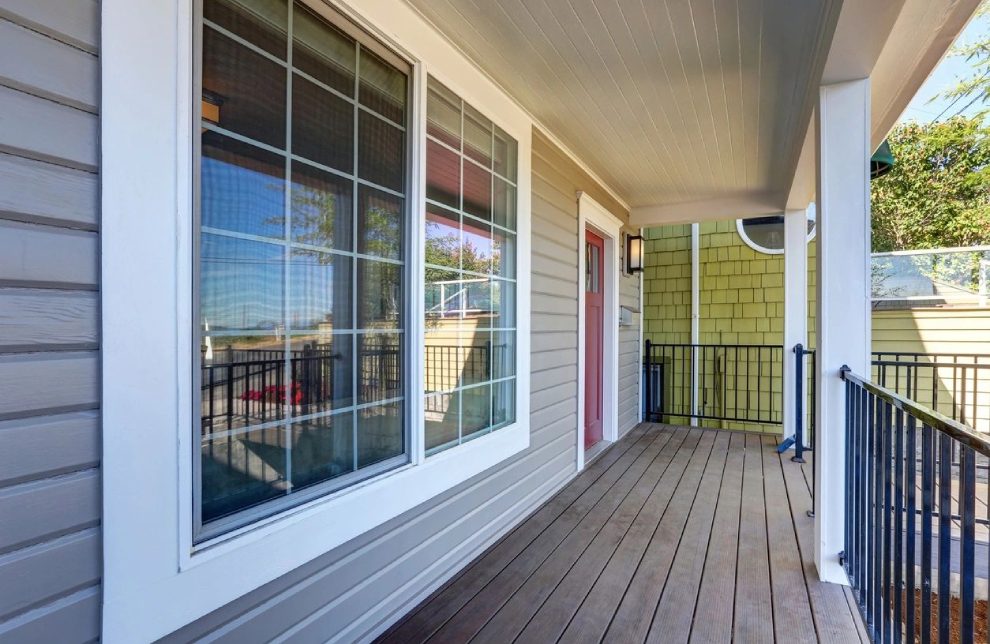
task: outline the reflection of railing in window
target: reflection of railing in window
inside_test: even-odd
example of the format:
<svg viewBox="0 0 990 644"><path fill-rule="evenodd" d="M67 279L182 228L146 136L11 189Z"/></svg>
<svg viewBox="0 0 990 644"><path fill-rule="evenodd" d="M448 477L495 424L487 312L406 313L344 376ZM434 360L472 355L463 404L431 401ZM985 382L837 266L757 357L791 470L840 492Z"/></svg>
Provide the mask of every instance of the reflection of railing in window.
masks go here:
<svg viewBox="0 0 990 644"><path fill-rule="evenodd" d="M342 393L335 390L335 376L350 379L351 365L344 363L344 355L330 348L317 346L291 352L289 382L287 388L285 353L280 350L246 350L234 349L214 350L212 362L202 364L202 432L209 433L250 426L281 419L290 405L292 416L312 414L348 405L333 404ZM428 390L448 389L488 381L492 376L492 360L504 360L506 345L494 346L488 341L482 344L464 346L448 345L429 345L424 348ZM399 346L394 343L364 348L358 360L358 403L391 399L402 395L402 366Z"/></svg>
<svg viewBox="0 0 990 644"><path fill-rule="evenodd" d="M286 387L285 352L280 350L249 350L236 349L214 350L212 362L202 365L202 427L204 432L219 431L258 424L282 418L287 404L292 404L295 413L306 414L319 411L319 401L332 401L335 363L343 356L328 347L308 347L300 351L292 351L289 363L291 385Z"/></svg>
<svg viewBox="0 0 990 644"><path fill-rule="evenodd" d="M436 281L429 284L427 288L427 296L431 302L436 302L427 308L427 317L434 318L458 318L462 319L490 313L494 309L492 301L489 279L483 278L442 281Z"/></svg>

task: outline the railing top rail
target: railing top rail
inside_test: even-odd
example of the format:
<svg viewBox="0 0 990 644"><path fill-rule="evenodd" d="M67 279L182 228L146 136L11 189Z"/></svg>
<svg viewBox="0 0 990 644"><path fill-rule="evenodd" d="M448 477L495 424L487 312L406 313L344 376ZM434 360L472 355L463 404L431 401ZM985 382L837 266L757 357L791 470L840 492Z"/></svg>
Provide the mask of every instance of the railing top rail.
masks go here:
<svg viewBox="0 0 990 644"><path fill-rule="evenodd" d="M968 358L974 358L990 360L990 354L972 353L920 352L908 351L873 351L870 356L903 356L926 357Z"/></svg>
<svg viewBox="0 0 990 644"><path fill-rule="evenodd" d="M936 411L923 406L889 389L878 385L854 372L848 367L844 366L840 372L842 379L856 384L895 407L917 418L931 427L949 436L960 443L969 447L986 456L990 456L990 440L965 425L946 416Z"/></svg>
<svg viewBox="0 0 990 644"><path fill-rule="evenodd" d="M718 344L714 343L710 344L673 343L658 343L649 341L652 348L661 347L678 347L689 348L693 347L702 348L752 348L775 349L784 349L783 345L757 344Z"/></svg>
<svg viewBox="0 0 990 644"><path fill-rule="evenodd" d="M990 363L958 362L923 361L911 360L875 360L870 361L873 366L897 367L923 367L969 369L978 369L976 370L990 369Z"/></svg>

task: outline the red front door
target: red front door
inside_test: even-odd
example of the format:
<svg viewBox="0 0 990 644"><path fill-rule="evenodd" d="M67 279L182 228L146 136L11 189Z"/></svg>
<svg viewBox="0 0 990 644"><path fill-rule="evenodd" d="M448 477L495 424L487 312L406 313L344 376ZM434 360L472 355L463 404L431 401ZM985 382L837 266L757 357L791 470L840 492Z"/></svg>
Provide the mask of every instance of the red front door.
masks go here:
<svg viewBox="0 0 990 644"><path fill-rule="evenodd" d="M590 447L602 440L603 436L603 342L604 308L604 239L590 231L586 231L585 320L585 403L584 413L585 449Z"/></svg>

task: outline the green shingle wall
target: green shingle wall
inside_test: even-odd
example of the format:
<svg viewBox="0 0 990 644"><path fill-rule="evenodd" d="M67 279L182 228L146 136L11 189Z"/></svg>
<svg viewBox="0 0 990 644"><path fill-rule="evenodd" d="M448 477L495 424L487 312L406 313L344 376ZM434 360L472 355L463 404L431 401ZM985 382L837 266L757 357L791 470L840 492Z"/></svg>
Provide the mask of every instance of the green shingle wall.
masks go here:
<svg viewBox="0 0 990 644"><path fill-rule="evenodd" d="M735 221L700 223L699 343L705 345L781 345L783 338L784 291L783 286L784 256L760 253L746 245L737 233ZM691 343L691 225L677 225L647 229L644 234L646 247L644 278L644 337L654 343L669 344ZM718 370L719 378L710 377L702 385L701 396L721 409L732 408L737 390L741 395L747 388L752 392L758 391L757 380L762 377L771 379L773 392L764 394L758 402L764 410L772 404L779 414L782 403L782 376L778 365L773 365L774 375L769 378L770 364L756 368L763 374L752 375L725 373L730 368L731 360L726 360L723 367L708 365L705 370ZM814 279L815 245L813 240L809 245L809 345L814 346ZM704 425L761 431L778 432L780 426L733 422L705 421ZM667 378L676 386L690 378L689 374L673 373ZM752 393L748 405L755 407L757 402ZM734 377L739 387L728 384Z"/></svg>

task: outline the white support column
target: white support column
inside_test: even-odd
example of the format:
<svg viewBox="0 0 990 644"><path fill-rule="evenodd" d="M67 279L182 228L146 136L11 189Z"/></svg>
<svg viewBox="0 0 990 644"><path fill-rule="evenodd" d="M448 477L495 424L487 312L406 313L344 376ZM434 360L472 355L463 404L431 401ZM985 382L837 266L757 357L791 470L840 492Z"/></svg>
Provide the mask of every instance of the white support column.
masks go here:
<svg viewBox="0 0 990 644"><path fill-rule="evenodd" d="M815 513L815 560L821 578L826 581L849 584L839 562L839 554L844 548L845 479L844 387L839 375L841 366L846 364L858 373L868 375L870 338L870 292L869 263L870 241L869 161L870 153L870 83L869 78L821 86L817 119L817 327L817 387Z"/></svg>
<svg viewBox="0 0 990 644"><path fill-rule="evenodd" d="M795 356L793 352L794 346L799 343L807 348L807 279L807 212L803 210L789 210L784 213L785 230L784 253L784 321L783 418L783 433L785 437L796 436L797 426L795 412L796 400L795 391ZM802 397L805 390L802 382ZM799 439L804 440L803 435Z"/></svg>
<svg viewBox="0 0 990 644"><path fill-rule="evenodd" d="M691 223L691 345L700 345L700 223ZM701 351L694 349L692 353L691 368L691 397L692 401L690 422L692 426L698 425L699 393L699 371L697 361Z"/></svg>

